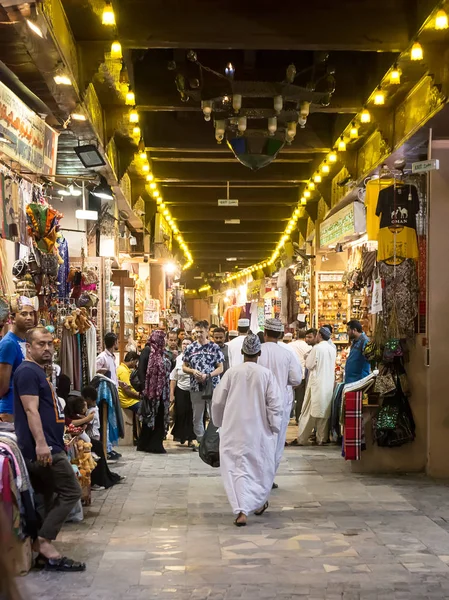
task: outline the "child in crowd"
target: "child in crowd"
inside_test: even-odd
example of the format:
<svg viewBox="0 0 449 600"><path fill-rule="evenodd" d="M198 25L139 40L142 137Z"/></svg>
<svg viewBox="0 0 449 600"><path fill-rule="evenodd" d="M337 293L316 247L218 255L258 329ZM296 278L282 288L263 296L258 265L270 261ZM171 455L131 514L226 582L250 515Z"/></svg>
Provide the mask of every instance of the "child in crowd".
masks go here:
<svg viewBox="0 0 449 600"><path fill-rule="evenodd" d="M87 433L91 439L100 440L100 425L99 410L97 404L97 390L92 386L85 386L81 391L82 398L86 401L87 405L87 415L93 415L92 419L88 425L87 429Z"/></svg>
<svg viewBox="0 0 449 600"><path fill-rule="evenodd" d="M86 431L87 425L91 423L94 419L94 413L87 414L88 408L86 400L84 398L76 396L71 396L68 400L66 407L65 406L66 421L68 425L80 429L80 432L76 432L77 436L85 442L89 443L92 441Z"/></svg>

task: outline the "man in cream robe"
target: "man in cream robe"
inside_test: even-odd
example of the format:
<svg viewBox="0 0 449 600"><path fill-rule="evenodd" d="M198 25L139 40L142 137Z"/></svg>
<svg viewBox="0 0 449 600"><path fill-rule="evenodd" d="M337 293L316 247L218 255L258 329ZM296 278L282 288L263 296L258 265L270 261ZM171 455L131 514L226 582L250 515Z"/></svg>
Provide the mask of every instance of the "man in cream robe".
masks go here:
<svg viewBox="0 0 449 600"><path fill-rule="evenodd" d="M238 365L243 363L242 346L246 336L248 334L250 323L249 319L243 318L238 320L238 336L226 344L228 348L229 367L234 367Z"/></svg>
<svg viewBox="0 0 449 600"><path fill-rule="evenodd" d="M318 343L314 345L306 360L306 368L309 374L306 392L303 407L299 421L298 445L306 445L313 430L315 427L318 446L328 442L328 430L335 379L336 348L329 344L330 333L327 328L321 327L317 335Z"/></svg>
<svg viewBox="0 0 449 600"><path fill-rule="evenodd" d="M213 423L220 428L220 467L225 489L234 514L237 516L235 523L239 527L246 525L246 517L251 513L262 514L268 505L267 501L275 475L275 461L277 434L281 426L282 414L282 397L274 377L269 371L257 364L261 346L259 338L251 334L245 337L242 349L244 363L227 371L214 391L211 410Z"/></svg>
<svg viewBox="0 0 449 600"><path fill-rule="evenodd" d="M295 354L290 351L286 345L281 346L278 342L283 336L284 327L278 319L266 319L264 327L264 333L265 343L262 345L261 356L259 360L259 364L269 369L276 379L282 396L283 404L283 418L277 442L276 457L276 472L278 468L284 451L286 436L293 400L293 393L292 388L301 384L302 380L302 369L299 360Z"/></svg>

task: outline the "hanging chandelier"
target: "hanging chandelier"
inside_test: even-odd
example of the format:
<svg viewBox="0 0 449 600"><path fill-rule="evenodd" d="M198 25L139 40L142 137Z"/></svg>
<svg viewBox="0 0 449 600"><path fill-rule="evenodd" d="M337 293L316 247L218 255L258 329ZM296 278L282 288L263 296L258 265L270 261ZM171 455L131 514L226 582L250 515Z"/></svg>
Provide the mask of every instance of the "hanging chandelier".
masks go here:
<svg viewBox="0 0 449 600"><path fill-rule="evenodd" d="M320 107L329 105L335 89L335 71L328 63L328 53L318 53L312 65L298 72L293 64L287 66L284 81L244 81L238 79L238 72L231 63L227 63L223 74L213 70L199 62L196 52L192 50L187 53L187 60L195 65L197 71L192 74L192 68L183 67L182 72L173 60L168 66L169 70L176 72L175 81L182 102L200 102L205 121L213 123L215 138L218 144L226 142L239 162L253 170L258 170L273 162L282 148L292 143L297 134L297 130L305 128L309 114Z"/></svg>

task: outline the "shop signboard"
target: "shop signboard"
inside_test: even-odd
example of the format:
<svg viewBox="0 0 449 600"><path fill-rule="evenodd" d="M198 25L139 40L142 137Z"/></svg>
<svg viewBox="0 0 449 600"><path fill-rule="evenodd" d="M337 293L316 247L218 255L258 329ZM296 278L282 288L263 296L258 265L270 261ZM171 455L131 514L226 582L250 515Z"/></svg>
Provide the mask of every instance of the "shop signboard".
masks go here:
<svg viewBox="0 0 449 600"><path fill-rule="evenodd" d="M321 223L320 228L320 247L326 247L344 241L352 236L365 232L366 228L366 218L364 205L359 202L352 202Z"/></svg>
<svg viewBox="0 0 449 600"><path fill-rule="evenodd" d="M412 163L412 173L417 174L425 173L430 171L439 169L439 159L428 159L430 160L421 161Z"/></svg>
<svg viewBox="0 0 449 600"><path fill-rule="evenodd" d="M1 144L1 151L14 161L34 173L54 174L56 170L57 146L58 134L0 81L0 132L11 142Z"/></svg>
<svg viewBox="0 0 449 600"><path fill-rule="evenodd" d="M239 204L239 200L237 199L219 199L218 202L218 206L238 206Z"/></svg>
<svg viewBox="0 0 449 600"><path fill-rule="evenodd" d="M143 320L143 324L158 325L160 320L160 301L157 299L148 299L144 301Z"/></svg>

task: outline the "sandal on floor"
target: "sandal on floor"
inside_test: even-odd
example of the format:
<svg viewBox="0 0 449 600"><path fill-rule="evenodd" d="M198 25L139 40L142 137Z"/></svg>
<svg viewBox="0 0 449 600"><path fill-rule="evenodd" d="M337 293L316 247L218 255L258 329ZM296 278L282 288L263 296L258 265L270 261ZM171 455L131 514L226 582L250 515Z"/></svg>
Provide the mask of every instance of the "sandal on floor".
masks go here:
<svg viewBox="0 0 449 600"><path fill-rule="evenodd" d="M81 562L75 561L66 557L62 557L58 559L46 559L46 563L45 568L46 571L71 572L82 572L86 570L86 564Z"/></svg>
<svg viewBox="0 0 449 600"><path fill-rule="evenodd" d="M268 500L264 505L259 511L255 511L254 515L255 514L257 516L261 516L266 511L269 506Z"/></svg>
<svg viewBox="0 0 449 600"><path fill-rule="evenodd" d="M239 527L243 527L247 525L247 523L245 522L239 522L236 518L233 522L235 526Z"/></svg>
<svg viewBox="0 0 449 600"><path fill-rule="evenodd" d="M298 439L295 439L288 444L290 446L301 446L303 445L298 442Z"/></svg>

